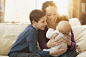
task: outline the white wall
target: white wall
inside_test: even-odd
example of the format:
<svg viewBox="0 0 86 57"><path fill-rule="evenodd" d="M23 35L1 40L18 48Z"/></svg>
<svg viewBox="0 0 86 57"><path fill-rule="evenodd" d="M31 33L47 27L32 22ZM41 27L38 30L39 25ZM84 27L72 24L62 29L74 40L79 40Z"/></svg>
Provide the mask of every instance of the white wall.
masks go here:
<svg viewBox="0 0 86 57"><path fill-rule="evenodd" d="M40 9L41 9L42 5L45 1L54 1L52 0L37 0L37 7L35 8Z"/></svg>
<svg viewBox="0 0 86 57"><path fill-rule="evenodd" d="M12 21L24 23L25 21L25 23L28 22L29 22L29 14L32 10L36 8L35 3L36 5L36 0L6 0L5 11L5 21L8 22L12 22Z"/></svg>

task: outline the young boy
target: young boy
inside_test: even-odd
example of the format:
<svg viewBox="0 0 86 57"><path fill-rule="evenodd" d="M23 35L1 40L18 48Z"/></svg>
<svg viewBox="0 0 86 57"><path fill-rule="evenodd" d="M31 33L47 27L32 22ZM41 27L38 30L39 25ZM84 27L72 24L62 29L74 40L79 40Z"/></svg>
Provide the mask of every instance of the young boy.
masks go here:
<svg viewBox="0 0 86 57"><path fill-rule="evenodd" d="M44 14L43 13L41 10L33 10L30 14L29 18L30 17L31 24L26 27L24 31L20 34L13 46L10 50L8 54L9 57L31 57L29 56L37 57L41 57L39 56L45 57L49 57L49 55L53 55L58 53L58 51L55 51L58 50L60 47L58 48L55 49L57 50L52 51L46 51L38 50L37 44L38 38L38 29L44 30L46 25L46 15ZM63 49L62 51L64 51Z"/></svg>
<svg viewBox="0 0 86 57"><path fill-rule="evenodd" d="M71 25L66 21L60 21L56 27L56 30L55 30L51 28L49 28L46 34L46 37L49 39L53 37L57 32L59 34L54 38L56 39L60 37L66 38L65 35L69 34L71 31ZM63 43L57 46L53 47L52 47L49 49L42 49L45 51L52 51L58 47L62 45L61 49L67 48L67 44L63 42L61 42ZM55 56L60 56L58 55L52 55ZM62 40L64 39L59 39Z"/></svg>

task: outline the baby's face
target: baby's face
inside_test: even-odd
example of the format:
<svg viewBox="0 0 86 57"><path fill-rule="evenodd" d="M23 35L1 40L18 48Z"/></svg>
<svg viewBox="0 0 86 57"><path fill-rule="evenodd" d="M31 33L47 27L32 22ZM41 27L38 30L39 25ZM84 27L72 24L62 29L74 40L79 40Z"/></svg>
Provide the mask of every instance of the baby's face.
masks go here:
<svg viewBox="0 0 86 57"><path fill-rule="evenodd" d="M67 35L71 33L71 27L68 31L68 29L64 29L64 33L63 34Z"/></svg>
<svg viewBox="0 0 86 57"><path fill-rule="evenodd" d="M70 32L66 33L64 33L64 35L68 35L72 33Z"/></svg>

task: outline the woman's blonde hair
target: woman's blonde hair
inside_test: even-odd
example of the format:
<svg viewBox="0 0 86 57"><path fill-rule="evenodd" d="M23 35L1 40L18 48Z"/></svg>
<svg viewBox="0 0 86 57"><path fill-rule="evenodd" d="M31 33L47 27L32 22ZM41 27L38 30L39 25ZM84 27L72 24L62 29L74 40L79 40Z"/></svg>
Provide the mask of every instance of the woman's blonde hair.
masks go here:
<svg viewBox="0 0 86 57"><path fill-rule="evenodd" d="M69 21L68 17L65 15L60 16L58 15L57 19L57 23L59 23L61 21Z"/></svg>

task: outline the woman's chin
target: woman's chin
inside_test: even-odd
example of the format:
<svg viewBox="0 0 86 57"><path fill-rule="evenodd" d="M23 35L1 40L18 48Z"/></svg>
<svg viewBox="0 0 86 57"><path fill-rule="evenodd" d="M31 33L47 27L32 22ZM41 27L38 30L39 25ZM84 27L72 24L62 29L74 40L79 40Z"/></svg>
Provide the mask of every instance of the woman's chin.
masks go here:
<svg viewBox="0 0 86 57"><path fill-rule="evenodd" d="M51 25L55 25L55 23L51 23Z"/></svg>

